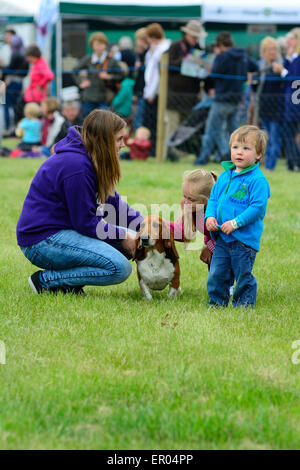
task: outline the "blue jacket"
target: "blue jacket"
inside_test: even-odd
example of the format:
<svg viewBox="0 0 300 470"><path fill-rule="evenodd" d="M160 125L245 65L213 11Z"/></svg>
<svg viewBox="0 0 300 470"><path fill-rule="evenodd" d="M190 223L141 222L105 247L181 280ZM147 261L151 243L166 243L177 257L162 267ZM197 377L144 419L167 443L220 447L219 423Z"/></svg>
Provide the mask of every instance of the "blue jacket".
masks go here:
<svg viewBox="0 0 300 470"><path fill-rule="evenodd" d="M83 235L93 238L99 238L104 240L108 243L113 244L115 239L121 239L125 237L125 231L123 227L131 227L137 229L143 217L123 200L117 192L108 197L104 205L99 204L97 196L97 186L95 169L80 135L74 127L70 127L67 136L55 145L55 153L42 164L33 179L29 190L24 202L23 208L17 226L17 241L20 246L26 246L35 244L61 230L74 230Z"/></svg>
<svg viewBox="0 0 300 470"><path fill-rule="evenodd" d="M247 72L254 72L258 70L257 63L247 55L244 50L240 48L233 47L217 55L215 58L211 72L213 77L215 73L228 76L224 78L215 78L215 101L226 102L233 103L233 104L237 103L241 100L242 96L244 82L247 80ZM236 75L236 79L232 77Z"/></svg>
<svg viewBox="0 0 300 470"><path fill-rule="evenodd" d="M221 162L225 170L219 177L212 190L207 206L205 216L205 220L209 217L215 217L220 225L229 220L236 219L239 228L230 235L226 235L221 231L215 232L211 232L211 236L215 241L219 235L227 242L230 242L238 240L258 251L260 246L260 241L263 229L263 219L266 212L267 202L270 195L270 190L269 185L263 173L259 168L259 164L257 163L237 173L234 172L235 166L231 161Z"/></svg>

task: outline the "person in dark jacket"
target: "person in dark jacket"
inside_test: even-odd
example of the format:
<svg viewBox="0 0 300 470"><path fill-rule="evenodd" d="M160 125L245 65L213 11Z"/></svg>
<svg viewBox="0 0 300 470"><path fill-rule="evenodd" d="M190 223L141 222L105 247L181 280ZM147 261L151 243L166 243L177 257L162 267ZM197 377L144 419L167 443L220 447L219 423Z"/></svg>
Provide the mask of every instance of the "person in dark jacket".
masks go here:
<svg viewBox="0 0 300 470"><path fill-rule="evenodd" d="M299 87L297 79L300 75L300 28L293 28L286 37L286 56L283 65L275 62L273 65L273 71L276 73L280 73L285 82L284 93L284 113L283 117L284 122L282 135L283 139L283 143L286 155L288 170L293 171L297 166L300 170L300 152L298 147L296 144L296 137L300 131L300 116L299 93Z"/></svg>
<svg viewBox="0 0 300 470"><path fill-rule="evenodd" d="M167 120L166 135L168 139L179 125L188 115L192 110L193 106L197 103L200 90L200 77L196 76L189 76L181 73L181 66L184 58L192 54L196 51L200 51L199 40L203 40L207 35L201 23L196 20L192 20L180 28L184 34L181 40L173 42L169 49L168 95L167 100L167 109L166 114Z"/></svg>
<svg viewBox="0 0 300 470"><path fill-rule="evenodd" d="M266 130L268 134L268 142L266 150L266 156L265 165L267 170L271 171L275 169L276 163L281 153L283 114L283 82L280 78L279 74L275 74L272 68L273 62L281 63L281 59L279 53L279 48L277 42L274 38L267 36L262 41L260 47L260 52L261 58L258 63L259 69L258 75L259 79L256 89L257 98L256 109L255 113L258 117L262 128Z"/></svg>
<svg viewBox="0 0 300 470"><path fill-rule="evenodd" d="M126 280L131 272L131 266L128 260L135 255L135 232L143 218L139 213L127 205L116 191L121 175L119 159L119 153L124 144L126 124L122 118L108 110L93 110L85 120L82 127L71 127L66 137L55 145L55 153L42 164L32 181L17 224L17 242L26 258L33 264L43 269L30 276L28 280L32 290L36 293L59 291L81 293L83 285L92 285L97 286L117 284Z"/></svg>
<svg viewBox="0 0 300 470"><path fill-rule="evenodd" d="M211 73L214 78L215 88L215 92L214 101L211 107L206 123L205 132L202 141L201 153L194 163L196 165L203 165L208 163L210 155L216 146L222 159L227 159L228 155L227 134L231 134L239 125L238 112L238 108L243 96L243 86L249 72L254 72L258 70L256 62L246 55L243 49L235 47L230 32L224 31L217 35L217 43L220 53L216 55L213 65Z"/></svg>
<svg viewBox="0 0 300 470"><path fill-rule="evenodd" d="M22 86L23 80L28 71L29 65L25 57L25 51L22 38L19 35L15 34L11 36L10 41L11 52L10 61L3 71L3 77L2 77L6 84L5 121L8 135L14 135L13 131L17 123L15 120L16 111L16 107L22 93ZM11 122L10 115L10 111L12 108L15 122Z"/></svg>

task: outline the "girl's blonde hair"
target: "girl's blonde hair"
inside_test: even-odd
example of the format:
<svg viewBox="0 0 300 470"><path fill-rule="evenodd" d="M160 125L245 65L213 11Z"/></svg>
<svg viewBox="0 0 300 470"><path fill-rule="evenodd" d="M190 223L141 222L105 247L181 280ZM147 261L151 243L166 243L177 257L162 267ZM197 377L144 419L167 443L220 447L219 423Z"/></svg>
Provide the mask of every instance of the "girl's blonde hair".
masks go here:
<svg viewBox="0 0 300 470"><path fill-rule="evenodd" d="M31 103L27 103L24 107L24 114L26 118L31 119L36 119L40 117L41 113L41 108L38 104L34 102L29 102Z"/></svg>
<svg viewBox="0 0 300 470"><path fill-rule="evenodd" d="M84 120L81 132L82 139L94 166L97 180L98 198L101 203L105 202L109 195L113 195L121 177L121 173L119 159L116 149L115 135L124 128L126 127L126 122L119 116L111 111L100 109L95 109Z"/></svg>
<svg viewBox="0 0 300 470"><path fill-rule="evenodd" d="M183 177L183 184L190 184L189 191L194 201L198 203L203 205L203 214L209 198L211 191L218 177L216 173L212 171L208 171L201 169L196 169L196 170L184 172ZM185 207L183 207L183 213L181 217L182 221L184 225L184 237L185 245L190 242L194 235L196 231L196 213L192 213L191 217L191 212L185 213Z"/></svg>
<svg viewBox="0 0 300 470"><path fill-rule="evenodd" d="M252 139L254 143L257 155L264 155L266 148L268 139L268 135L264 130L260 129L256 126L252 125L243 125L235 130L230 136L229 145L230 149L235 138L239 142L244 142L248 139Z"/></svg>

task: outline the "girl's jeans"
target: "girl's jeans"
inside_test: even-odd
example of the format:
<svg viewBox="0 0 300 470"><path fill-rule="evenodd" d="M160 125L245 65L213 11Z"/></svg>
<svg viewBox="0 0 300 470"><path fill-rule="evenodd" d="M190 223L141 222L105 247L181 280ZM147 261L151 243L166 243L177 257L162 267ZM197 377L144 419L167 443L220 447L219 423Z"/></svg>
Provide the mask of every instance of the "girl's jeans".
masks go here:
<svg viewBox="0 0 300 470"><path fill-rule="evenodd" d="M128 278L132 270L131 265L126 256L125 251L122 255L121 241L118 240L114 241L114 247L104 241L84 236L73 230L62 230L34 245L20 247L26 258L33 264L43 269L39 276L42 287L48 289L53 287L95 285L109 285L121 283Z"/></svg>
<svg viewBox="0 0 300 470"><path fill-rule="evenodd" d="M227 243L219 236L215 245L214 252L212 257L210 269L207 281L207 287L210 305L221 306L227 306L230 298L230 288L232 281L232 271L237 284L235 285L232 303L234 307L240 306L247 307L254 307L256 302L257 284L256 280L252 273L252 271L256 255L256 251L250 247L245 245L239 241L236 241Z"/></svg>

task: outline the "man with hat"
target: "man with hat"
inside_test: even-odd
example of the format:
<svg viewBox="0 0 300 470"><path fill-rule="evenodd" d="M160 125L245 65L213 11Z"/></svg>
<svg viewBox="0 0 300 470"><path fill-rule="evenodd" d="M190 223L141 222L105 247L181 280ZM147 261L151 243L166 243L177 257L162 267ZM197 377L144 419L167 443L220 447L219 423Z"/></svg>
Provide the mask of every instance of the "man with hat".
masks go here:
<svg viewBox="0 0 300 470"><path fill-rule="evenodd" d="M169 63L168 86L167 113L167 122L166 135L168 139L175 130L191 111L197 101L197 97L200 90L200 78L182 75L180 71L183 58L192 53L196 49L200 49L199 41L204 40L207 35L200 21L196 20L191 20L185 25L180 28L184 34L181 40L173 42L169 50ZM167 157L173 159L169 154ZM174 155L172 150L170 153Z"/></svg>

